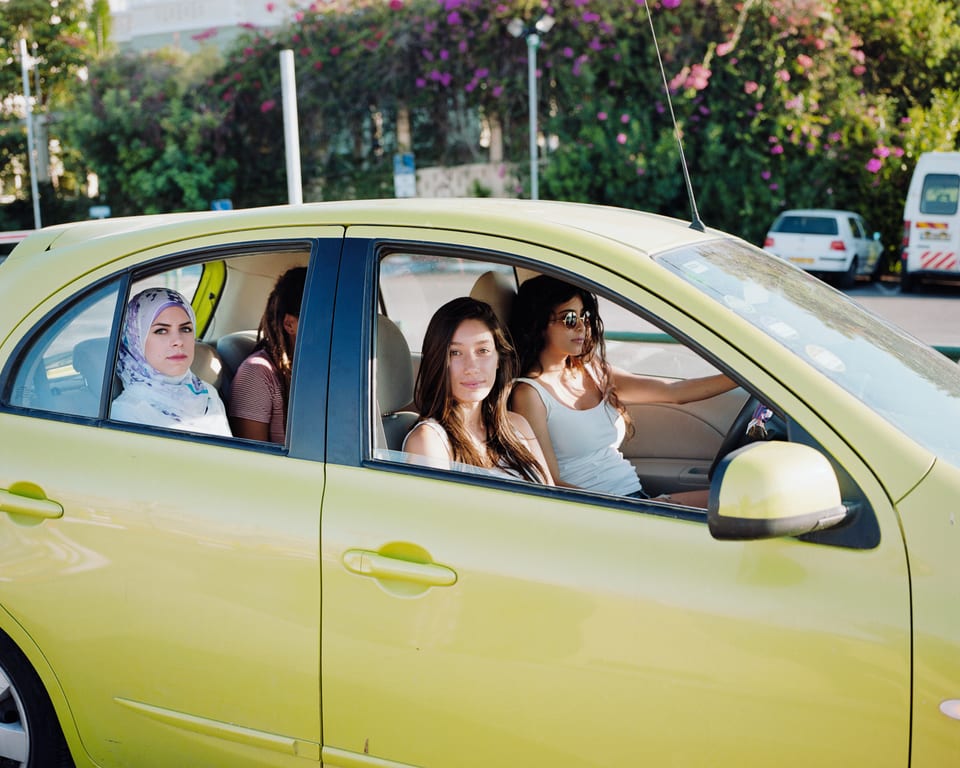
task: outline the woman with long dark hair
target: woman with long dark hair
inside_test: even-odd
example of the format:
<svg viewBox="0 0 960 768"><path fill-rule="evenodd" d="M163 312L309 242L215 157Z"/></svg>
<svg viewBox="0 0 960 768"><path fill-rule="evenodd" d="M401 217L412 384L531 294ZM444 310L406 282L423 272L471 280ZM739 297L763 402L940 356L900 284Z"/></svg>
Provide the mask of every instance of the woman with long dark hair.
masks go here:
<svg viewBox="0 0 960 768"><path fill-rule="evenodd" d="M522 283L511 316L511 335L518 351L523 377L516 380L510 406L525 417L538 439L556 484L616 495L647 497L633 467L619 449L629 426L625 405L644 403L684 403L704 399L734 389L738 384L723 375L669 382L633 374L612 366L606 361L603 328L595 295L588 291L550 276L539 276ZM663 496L678 503L706 506L706 492L690 491Z"/></svg>
<svg viewBox="0 0 960 768"><path fill-rule="evenodd" d="M307 269L303 267L296 267L286 271L277 281L269 297L259 325L258 340L253 352L239 366L232 383L229 404L230 422L235 436L257 440L284 443L294 352Z"/></svg>
<svg viewBox="0 0 960 768"><path fill-rule="evenodd" d="M414 396L421 419L405 438L403 450L446 466L452 462L536 482L553 484L540 446L527 421L520 415L509 411L507 405L510 384L516 372L515 354L495 314L488 304L471 298L463 297L450 301L435 312L426 330Z"/></svg>

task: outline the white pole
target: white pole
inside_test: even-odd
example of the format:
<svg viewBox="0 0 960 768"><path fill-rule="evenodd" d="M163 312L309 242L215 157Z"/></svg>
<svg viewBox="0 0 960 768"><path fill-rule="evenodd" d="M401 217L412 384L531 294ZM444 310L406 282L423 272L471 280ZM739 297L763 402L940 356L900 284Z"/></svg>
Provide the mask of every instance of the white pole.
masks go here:
<svg viewBox="0 0 960 768"><path fill-rule="evenodd" d="M531 181L531 200L538 200L539 196L538 181L537 110L536 65L537 50L539 43L539 36L535 33L529 33L526 38L528 50L528 92L529 124L530 128L529 145Z"/></svg>
<svg viewBox="0 0 960 768"><path fill-rule="evenodd" d="M35 152L29 74L27 47L25 39L21 38L20 48L23 84L25 103L25 113L31 186L35 229L41 228L41 220L39 198L37 165Z"/></svg>
<svg viewBox="0 0 960 768"><path fill-rule="evenodd" d="M295 73L293 51L287 49L280 52L280 58L282 93L284 132L288 194L288 203L293 204L303 203L302 194L301 170Z"/></svg>

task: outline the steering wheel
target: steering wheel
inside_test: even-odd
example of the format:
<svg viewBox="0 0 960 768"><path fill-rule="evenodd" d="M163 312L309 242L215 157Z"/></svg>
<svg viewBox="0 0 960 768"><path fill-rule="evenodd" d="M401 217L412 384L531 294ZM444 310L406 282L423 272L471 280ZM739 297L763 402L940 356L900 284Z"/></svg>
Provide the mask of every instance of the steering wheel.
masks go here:
<svg viewBox="0 0 960 768"><path fill-rule="evenodd" d="M708 471L708 478L712 480L715 471L721 459L740 446L750 442L746 434L747 428L756 410L761 404L757 397L750 395L733 421L719 448L717 453Z"/></svg>

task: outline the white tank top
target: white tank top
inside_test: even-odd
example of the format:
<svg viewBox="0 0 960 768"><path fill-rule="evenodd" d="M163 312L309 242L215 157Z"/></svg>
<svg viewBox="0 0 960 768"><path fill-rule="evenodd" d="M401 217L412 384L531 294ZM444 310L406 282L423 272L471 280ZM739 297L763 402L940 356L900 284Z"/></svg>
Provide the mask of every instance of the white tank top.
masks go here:
<svg viewBox="0 0 960 768"><path fill-rule="evenodd" d="M514 381L531 385L538 393L546 409L548 431L559 468L560 480L587 490L615 495L628 495L641 489L641 484L632 465L618 449L625 436L626 424L622 414L606 400L591 408L583 410L573 409L561 403L535 379L519 378Z"/></svg>

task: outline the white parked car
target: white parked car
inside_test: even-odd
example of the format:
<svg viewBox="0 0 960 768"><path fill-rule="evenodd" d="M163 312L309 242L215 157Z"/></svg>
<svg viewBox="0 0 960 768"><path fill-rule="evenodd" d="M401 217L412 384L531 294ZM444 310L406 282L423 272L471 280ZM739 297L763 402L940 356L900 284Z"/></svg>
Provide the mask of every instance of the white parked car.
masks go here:
<svg viewBox="0 0 960 768"><path fill-rule="evenodd" d="M834 278L840 288L852 287L857 276L876 277L880 266L880 257L883 251L879 231L868 235L868 228L860 215L851 211L827 209L796 209L782 212L775 220L767 233L764 244L765 250L810 272Z"/></svg>

